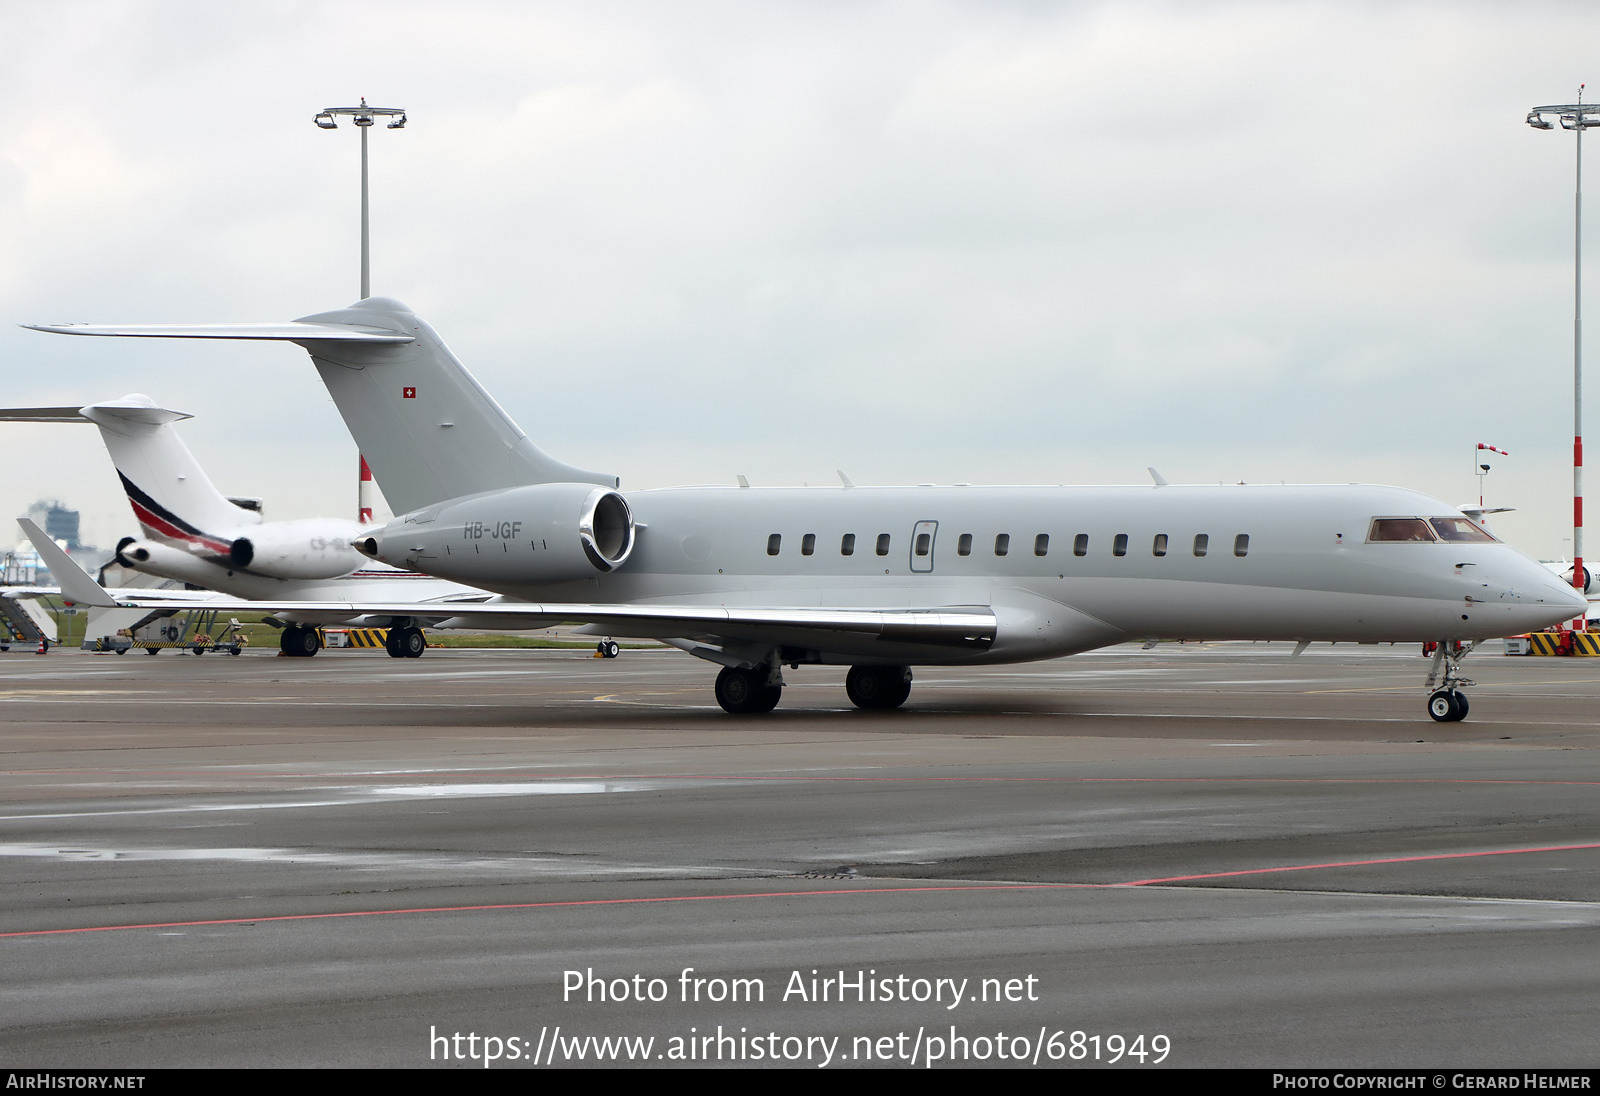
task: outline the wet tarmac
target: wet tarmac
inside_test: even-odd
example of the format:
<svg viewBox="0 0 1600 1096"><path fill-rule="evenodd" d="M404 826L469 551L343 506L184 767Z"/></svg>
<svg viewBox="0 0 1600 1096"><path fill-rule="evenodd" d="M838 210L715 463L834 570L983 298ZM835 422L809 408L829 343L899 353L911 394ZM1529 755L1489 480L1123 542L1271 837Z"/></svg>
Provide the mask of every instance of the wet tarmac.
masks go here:
<svg viewBox="0 0 1600 1096"><path fill-rule="evenodd" d="M1423 711L1425 662L1413 648L1220 644L1122 648L1049 663L978 670L918 670L910 703L891 714L851 710L837 668L790 670L782 706L769 716L729 717L711 699L713 667L674 652L442 651L398 662L377 651L327 651L314 659L13 653L0 659L0 1051L9 1066L339 1065L540 1067L581 1064L1005 1065L1230 1066L1594 1066L1595 955L1600 938L1600 659L1503 658L1493 644L1464 663L1477 684L1466 723L1434 724Z"/></svg>

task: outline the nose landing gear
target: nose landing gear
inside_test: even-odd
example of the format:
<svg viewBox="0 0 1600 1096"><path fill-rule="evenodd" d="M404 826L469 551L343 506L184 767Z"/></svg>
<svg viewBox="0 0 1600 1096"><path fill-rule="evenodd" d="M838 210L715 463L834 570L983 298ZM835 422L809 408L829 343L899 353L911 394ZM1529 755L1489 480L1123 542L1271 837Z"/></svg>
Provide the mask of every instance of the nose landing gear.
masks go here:
<svg viewBox="0 0 1600 1096"><path fill-rule="evenodd" d="M1453 722L1463 720L1469 711L1469 702L1461 687L1474 685L1473 681L1461 675L1459 663L1476 646L1476 640L1460 644L1441 640L1436 647L1425 687L1429 692L1427 706L1430 717L1437 722Z"/></svg>

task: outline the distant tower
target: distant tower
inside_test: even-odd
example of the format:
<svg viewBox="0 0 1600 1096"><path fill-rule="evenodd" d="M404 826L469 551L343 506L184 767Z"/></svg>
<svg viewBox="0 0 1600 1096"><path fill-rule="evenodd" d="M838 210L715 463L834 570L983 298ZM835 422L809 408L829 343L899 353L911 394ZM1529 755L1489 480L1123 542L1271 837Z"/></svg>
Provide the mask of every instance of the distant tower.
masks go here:
<svg viewBox="0 0 1600 1096"><path fill-rule="evenodd" d="M75 551L82 547L80 540L80 515L78 511L67 508L58 499L37 501L28 511L28 517L41 526L52 540L64 542L68 551Z"/></svg>

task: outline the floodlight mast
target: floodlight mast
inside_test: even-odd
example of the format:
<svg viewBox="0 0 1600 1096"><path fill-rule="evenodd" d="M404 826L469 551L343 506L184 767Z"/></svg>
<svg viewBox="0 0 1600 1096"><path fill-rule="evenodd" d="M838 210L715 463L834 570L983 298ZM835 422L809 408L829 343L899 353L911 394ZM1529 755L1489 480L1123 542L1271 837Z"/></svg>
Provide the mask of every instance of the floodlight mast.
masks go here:
<svg viewBox="0 0 1600 1096"><path fill-rule="evenodd" d="M393 118L385 127L391 129L404 128L407 118L403 108L370 107L363 96L359 107L328 107L313 117L314 123L321 129L337 129L336 116L349 116L361 132L361 176L360 299L364 300L370 297L369 181L367 131L379 117ZM363 456L358 454L359 464L358 487L358 523L369 524L373 517L371 472Z"/></svg>
<svg viewBox="0 0 1600 1096"><path fill-rule="evenodd" d="M405 110L401 108L370 107L363 96L359 107L327 107L314 117L314 123L321 129L337 129L336 116L349 116L361 132L361 278L360 296L363 300L370 296L370 252L367 131L380 116L395 119L387 123L386 128L393 129L404 128L407 120Z"/></svg>
<svg viewBox="0 0 1600 1096"><path fill-rule="evenodd" d="M1585 129L1600 126L1600 104L1583 104L1582 99L1584 85L1580 85L1577 104L1538 106L1531 109L1526 119L1527 125L1540 130L1554 129L1554 125L1545 115L1555 116L1562 128L1576 133L1576 154L1574 212L1574 439L1573 476L1574 522L1573 548L1574 560L1572 583L1582 593L1586 587L1583 556L1582 425L1582 337L1581 312L1582 134ZM1587 621L1581 616L1573 622L1573 630L1583 630Z"/></svg>

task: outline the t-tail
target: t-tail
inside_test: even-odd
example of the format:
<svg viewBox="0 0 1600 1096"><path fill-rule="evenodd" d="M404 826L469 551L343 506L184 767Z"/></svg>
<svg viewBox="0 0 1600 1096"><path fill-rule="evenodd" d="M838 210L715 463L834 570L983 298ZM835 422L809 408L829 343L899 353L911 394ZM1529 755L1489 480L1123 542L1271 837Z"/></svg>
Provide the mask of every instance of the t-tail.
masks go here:
<svg viewBox="0 0 1600 1096"><path fill-rule="evenodd" d="M137 520L147 537L200 555L229 556L235 537L261 522L261 513L226 497L217 489L171 424L192 417L186 413L162 407L145 395L134 393L118 399L75 408L26 408L0 409L0 421L65 422L93 422L99 429Z"/></svg>
<svg viewBox="0 0 1600 1096"><path fill-rule="evenodd" d="M615 489L618 478L565 465L540 450L446 347L434 330L398 301L374 296L346 308L279 323L206 325L32 325L35 329L69 334L293 341L306 348L395 514L405 513L451 499L508 488L547 483L587 483Z"/></svg>

